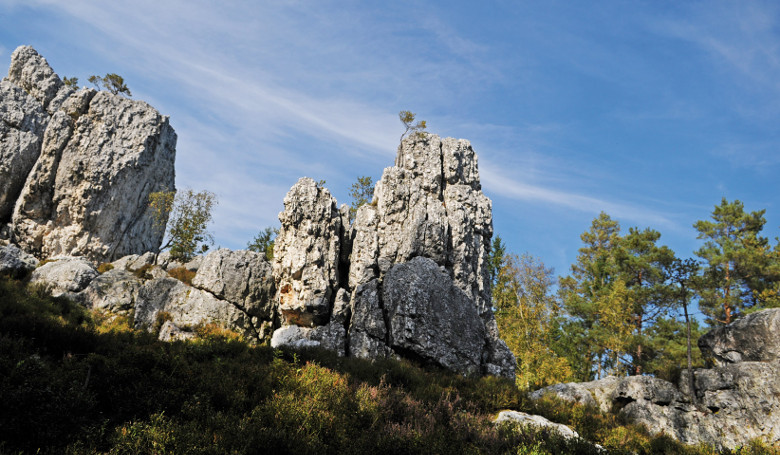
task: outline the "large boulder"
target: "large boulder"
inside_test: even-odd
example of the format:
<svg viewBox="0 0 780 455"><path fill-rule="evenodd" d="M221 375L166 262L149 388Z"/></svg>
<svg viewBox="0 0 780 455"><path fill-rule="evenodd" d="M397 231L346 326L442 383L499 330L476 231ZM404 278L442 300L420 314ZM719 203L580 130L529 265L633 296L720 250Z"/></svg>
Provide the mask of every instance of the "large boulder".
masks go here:
<svg viewBox="0 0 780 455"><path fill-rule="evenodd" d="M231 302L246 313L268 321L272 320L274 308L273 302L275 289L271 266L263 254L244 250L233 251L224 248L213 251L204 257L192 281L194 287L210 292L217 298Z"/></svg>
<svg viewBox="0 0 780 455"><path fill-rule="evenodd" d="M301 178L288 193L284 200L285 210L279 214L281 228L274 244L274 260L273 273L276 284L276 294L280 312L286 324L303 326L324 325L328 323L332 302L338 291L339 277L339 260L341 252L342 226L342 217L336 205L336 201L327 190L309 178Z"/></svg>
<svg viewBox="0 0 780 455"><path fill-rule="evenodd" d="M769 309L748 315L729 324L715 328L700 338L698 344L704 357L708 359L718 366L723 366L733 363L745 361L759 361L768 362L780 360L780 309Z"/></svg>
<svg viewBox="0 0 780 455"><path fill-rule="evenodd" d="M465 374L480 374L485 343L485 328L473 302L431 258L417 257L408 262L396 265L389 270L384 279L383 290L383 303L389 325L388 342L394 351Z"/></svg>
<svg viewBox="0 0 780 455"><path fill-rule="evenodd" d="M75 294L85 289L99 274L92 263L81 257L56 257L40 266L33 271L30 278L30 283L44 285L49 287L53 297L66 296L70 298L75 298Z"/></svg>
<svg viewBox="0 0 780 455"><path fill-rule="evenodd" d="M176 136L166 118L144 102L131 100L118 95L86 89L76 91L65 85L42 57L30 46L22 46L13 53L8 76L0 84L0 218L0 226L11 220L11 239L26 251L40 258L56 256L84 256L96 262L107 262L129 254L157 250L164 234L155 225L147 203L150 192L174 189L174 163Z"/></svg>
<svg viewBox="0 0 780 455"><path fill-rule="evenodd" d="M38 264L38 260L31 255L24 252L14 245L9 245L5 246L0 246L0 275L7 275L13 277L23 277L33 270Z"/></svg>

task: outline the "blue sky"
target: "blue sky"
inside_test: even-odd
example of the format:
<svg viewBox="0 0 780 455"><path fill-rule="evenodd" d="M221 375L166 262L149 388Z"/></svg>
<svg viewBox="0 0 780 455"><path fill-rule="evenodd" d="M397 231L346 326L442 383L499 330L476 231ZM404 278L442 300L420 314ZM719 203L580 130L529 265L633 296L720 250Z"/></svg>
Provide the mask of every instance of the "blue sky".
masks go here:
<svg viewBox="0 0 780 455"><path fill-rule="evenodd" d="M651 227L662 232L661 241L686 258L699 246L692 223L707 218L721 197L743 200L748 210L767 209L766 235L774 239L780 225L780 33L780 4L773 2L665 2L449 1L445 2L305 1L81 1L0 0L0 60L5 67L17 45L32 44L61 76L77 76L83 84L90 74L122 74L136 99L146 100L167 116L178 133L177 186L215 191L220 201L212 228L219 246L241 249L264 226L277 225L284 195L301 175L323 180L340 202L348 202L348 188L358 175L380 178L383 168L392 165L401 129L397 111L411 109L438 135L469 139L478 154L483 188L493 201L495 229L514 253L531 252L564 275L576 257L581 234L602 209L628 227Z"/></svg>

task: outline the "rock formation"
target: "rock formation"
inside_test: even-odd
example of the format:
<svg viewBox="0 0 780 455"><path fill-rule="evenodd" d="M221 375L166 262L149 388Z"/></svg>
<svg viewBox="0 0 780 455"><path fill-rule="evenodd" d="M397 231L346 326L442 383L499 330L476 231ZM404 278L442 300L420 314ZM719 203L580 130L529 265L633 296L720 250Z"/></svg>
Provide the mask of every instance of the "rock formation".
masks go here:
<svg viewBox="0 0 780 455"><path fill-rule="evenodd" d="M147 201L150 192L174 189L174 165L176 136L166 118L144 102L131 100L110 93L84 89L76 91L64 85L45 60L32 47L22 46L13 53L8 76L0 82L0 192L0 225L11 222L11 238L25 250L41 258L62 255L83 256L97 262L109 261L130 254L155 250L159 247L163 233L154 228Z"/></svg>
<svg viewBox="0 0 780 455"><path fill-rule="evenodd" d="M319 346L344 355L368 358L403 356L466 374L514 375L515 359L499 336L492 312L486 264L492 233L491 201L481 192L476 156L468 141L424 135L403 140L394 166L386 169L377 185L373 202L360 208L352 225L346 205L339 208L329 191L308 178L299 179L285 198L273 265L257 252L219 250L186 264L177 264L164 254L154 258L164 233L155 228L147 202L149 193L173 188L176 136L166 119L145 103L90 89L75 90L65 85L38 53L28 46L15 50L8 76L0 85L0 133L0 233L28 253L53 260L33 272L31 280L49 285L54 292L76 300L93 309L132 317L137 327L160 327L166 321L165 338L186 338L181 329L210 322L241 331L256 341L270 341L273 346ZM97 264L110 262L114 269L99 274Z"/></svg>
<svg viewBox="0 0 780 455"><path fill-rule="evenodd" d="M677 386L665 380L646 376L612 377L586 383L559 384L532 393L531 398L538 399L549 393L565 400L599 407L604 411L614 410L634 423L645 424L652 434L664 433L688 444L708 443L718 447L733 448L747 444L751 439L760 438L771 445L780 443L780 348L777 342L777 331L780 318L780 309L769 309L749 315L726 326L716 328L701 338L699 344L703 354L717 366L712 369L694 369L695 403L688 389L687 370L683 371Z"/></svg>
<svg viewBox="0 0 780 455"><path fill-rule="evenodd" d="M355 221L350 226L345 206L339 209L328 191L307 178L299 180L285 198L285 209L279 217L282 224L275 248L274 276L277 286L277 298L283 324L274 335L273 345L342 345L347 355L372 358L394 355L410 357L459 372L514 376L515 359L498 335L490 304L490 292L486 264L492 233L491 202L481 191L476 156L468 141L429 135L405 139L399 148L395 166L386 169L375 189L373 202L358 208ZM349 295L344 335L340 323L334 324L335 309L340 295Z"/></svg>

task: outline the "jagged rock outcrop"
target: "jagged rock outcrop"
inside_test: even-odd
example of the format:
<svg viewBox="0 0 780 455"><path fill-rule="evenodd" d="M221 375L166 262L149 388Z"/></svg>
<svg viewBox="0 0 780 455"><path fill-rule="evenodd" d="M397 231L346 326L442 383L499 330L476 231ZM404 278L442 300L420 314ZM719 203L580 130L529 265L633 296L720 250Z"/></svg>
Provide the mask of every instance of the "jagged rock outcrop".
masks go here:
<svg viewBox="0 0 780 455"><path fill-rule="evenodd" d="M468 141L428 135L406 139L399 148L396 166L387 168L375 188L373 202L359 208L354 222L350 225L344 207L340 211L330 193L307 178L299 180L285 198L285 211L280 214L281 229L276 241L274 274L277 284L277 300L284 324L274 335L273 345L313 346L323 327L341 327L333 324L334 296L346 290L350 295L345 352L351 356L373 358L395 355L409 357L464 373L514 376L515 360L505 343L500 339L490 306L489 283L486 266L492 231L491 202L481 191L475 155Z"/></svg>
<svg viewBox="0 0 780 455"><path fill-rule="evenodd" d="M587 383L555 385L532 393L530 398L537 399L549 393L565 400L599 406L603 411L614 410L632 422L646 425L652 434L664 433L688 444L706 443L719 447L733 448L745 445L752 439L759 438L770 444L780 444L780 362L777 355L777 322L780 315L780 309L769 309L749 315L726 326L716 328L701 338L700 345L703 354L718 365L713 369L694 369L694 394L690 393L688 386L688 373L685 369L677 385L661 379L644 376L604 379Z"/></svg>
<svg viewBox="0 0 780 455"><path fill-rule="evenodd" d="M168 121L148 104L109 93L85 89L76 91L65 85L41 56L29 46L21 46L13 54L8 76L0 84L0 217L0 225L11 221L11 238L26 251L42 258L60 255L83 256L97 262L110 261L129 254L153 251L159 247L163 233L156 229L147 203L150 192L173 189L176 135Z"/></svg>
<svg viewBox="0 0 780 455"><path fill-rule="evenodd" d="M0 223L9 223L14 205L21 191L27 176L38 158L40 153L43 136L48 120L48 115L40 103L34 98L23 90L5 79L0 82Z"/></svg>
<svg viewBox="0 0 780 455"><path fill-rule="evenodd" d="M286 325L310 326L327 324L333 300L338 292L339 276L339 260L341 251L342 227L341 214L337 208L336 201L327 190L308 178L301 178L288 193L284 200L285 210L279 214L281 228L274 244L274 263L273 272L276 282L278 309Z"/></svg>

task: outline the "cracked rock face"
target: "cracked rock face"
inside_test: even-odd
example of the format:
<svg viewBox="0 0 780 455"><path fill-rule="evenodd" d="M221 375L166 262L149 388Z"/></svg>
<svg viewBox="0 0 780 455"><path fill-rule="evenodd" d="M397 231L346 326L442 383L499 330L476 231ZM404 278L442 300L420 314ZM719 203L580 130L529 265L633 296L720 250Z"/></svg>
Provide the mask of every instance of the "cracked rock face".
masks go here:
<svg viewBox="0 0 780 455"><path fill-rule="evenodd" d="M384 279L383 290L383 302L389 323L389 343L392 349L400 353L423 359L427 363L434 363L450 370L465 374L479 374L485 343L485 329L474 304L462 290L455 286L449 276L432 259L417 257L408 262L396 265L389 270Z"/></svg>
<svg viewBox="0 0 780 455"><path fill-rule="evenodd" d="M718 366L722 366L743 361L760 361L765 362L780 361L780 309L768 309L739 319L728 325L716 328L701 337L698 343L704 357L709 358Z"/></svg>
<svg viewBox="0 0 780 455"><path fill-rule="evenodd" d="M284 324L274 335L277 345L311 344L321 327L333 327L330 313L333 296L345 290L350 294L350 315L346 335L347 355L374 359L398 354L467 374L489 374L514 377L515 359L499 336L490 305L490 292L486 266L492 232L491 201L481 192L476 156L468 141L428 135L424 138L408 138L400 146L395 167L387 168L376 186L372 203L359 208L351 227L328 192L307 178L299 180L285 198L285 211L280 214L282 227L276 241L274 274L277 284L277 300Z"/></svg>
<svg viewBox="0 0 780 455"><path fill-rule="evenodd" d="M326 325L329 319L332 299L336 297L339 278L338 264L341 252L342 218L335 201L328 191L309 178L301 178L288 193L284 200L285 210L278 215L282 225L275 241L273 274L276 282L277 298L279 311L286 324L303 326Z"/></svg>
<svg viewBox="0 0 780 455"><path fill-rule="evenodd" d="M685 369L677 385L657 378L642 376L619 378L612 377L586 383L559 384L538 390L529 396L535 400L550 392L563 400L598 405L603 411L616 410L631 422L645 425L652 434L664 433L686 444L706 443L721 448L734 448L748 444L751 439L760 438L771 445L780 443L780 364L776 356L777 318L779 310L769 309L749 315L726 326L716 328L701 338L702 352L718 365L713 369L694 369L694 394L690 393L688 386L688 373Z"/></svg>
<svg viewBox="0 0 780 455"><path fill-rule="evenodd" d="M192 282L194 287L210 292L217 298L229 301L249 315L269 321L273 319L274 282L270 264L266 260L264 254L243 250L234 251L224 248L212 252L205 256Z"/></svg>
<svg viewBox="0 0 780 455"><path fill-rule="evenodd" d="M13 240L25 250L41 258L58 255L83 256L97 262L107 262L129 254L157 250L164 234L154 227L151 213L147 209L150 192L174 189L174 165L176 136L166 118L144 102L127 99L110 93L84 89L76 91L64 85L45 60L31 47L23 46L14 51L8 75L0 85L0 224L10 220Z"/></svg>

